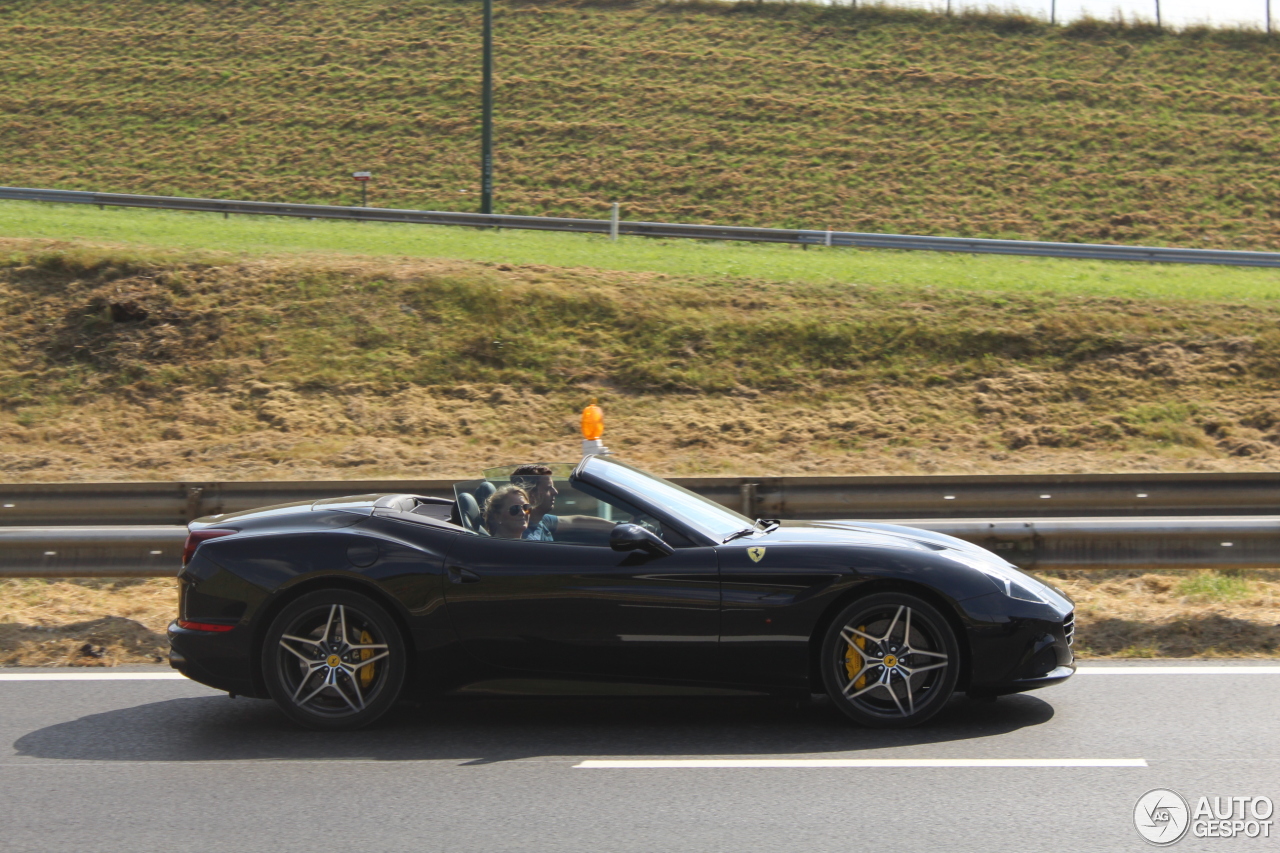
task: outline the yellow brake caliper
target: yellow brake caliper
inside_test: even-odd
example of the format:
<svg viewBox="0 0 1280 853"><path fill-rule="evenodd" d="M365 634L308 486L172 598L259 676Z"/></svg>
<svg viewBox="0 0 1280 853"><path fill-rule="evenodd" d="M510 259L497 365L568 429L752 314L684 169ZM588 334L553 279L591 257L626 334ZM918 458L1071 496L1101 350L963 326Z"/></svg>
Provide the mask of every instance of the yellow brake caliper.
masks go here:
<svg viewBox="0 0 1280 853"><path fill-rule="evenodd" d="M376 663L365 665L359 672L360 681L363 688L368 688L371 684L375 675ZM373 639L368 631L362 630L360 637L360 643L363 645L368 645L373 643ZM374 655L374 649L360 649L360 660L367 660Z"/></svg>
<svg viewBox="0 0 1280 853"><path fill-rule="evenodd" d="M865 659L851 644L846 651L846 672L848 678L853 679L865 667ZM854 685L854 689L862 689L865 685L867 675L862 675ZM858 636L854 641L858 649L865 649L866 642L864 638ZM858 631L865 632L866 626L858 626Z"/></svg>

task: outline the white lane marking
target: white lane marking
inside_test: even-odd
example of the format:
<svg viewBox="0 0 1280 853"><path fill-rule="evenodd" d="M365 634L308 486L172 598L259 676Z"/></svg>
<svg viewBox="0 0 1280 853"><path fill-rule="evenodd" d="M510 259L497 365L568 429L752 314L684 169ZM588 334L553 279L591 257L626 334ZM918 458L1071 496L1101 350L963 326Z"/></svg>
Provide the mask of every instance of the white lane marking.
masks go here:
<svg viewBox="0 0 1280 853"><path fill-rule="evenodd" d="M104 671L100 672L54 672L0 673L0 681L114 681L151 680L186 680L186 676L176 672L117 672Z"/></svg>
<svg viewBox="0 0 1280 853"><path fill-rule="evenodd" d="M1078 667L1076 675L1180 675L1257 674L1280 674L1280 666L1253 666L1226 665L1222 666L1150 666Z"/></svg>
<svg viewBox="0 0 1280 853"><path fill-rule="evenodd" d="M583 760L574 768L597 769L779 768L936 768L953 767L970 768L993 767L1016 768L1118 767L1148 767L1145 759L1084 759L656 759L634 760Z"/></svg>

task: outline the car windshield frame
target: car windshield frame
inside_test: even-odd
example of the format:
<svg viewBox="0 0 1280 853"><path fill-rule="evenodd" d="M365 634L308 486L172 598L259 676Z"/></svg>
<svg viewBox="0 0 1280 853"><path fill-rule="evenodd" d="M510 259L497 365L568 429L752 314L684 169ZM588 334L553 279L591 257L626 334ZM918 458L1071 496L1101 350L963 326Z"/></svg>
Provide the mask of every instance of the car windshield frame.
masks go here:
<svg viewBox="0 0 1280 853"><path fill-rule="evenodd" d="M624 462L599 455L583 457L570 479L580 479L610 491L620 492L632 502L658 510L718 544L723 543L729 536L755 526L754 520L690 490Z"/></svg>

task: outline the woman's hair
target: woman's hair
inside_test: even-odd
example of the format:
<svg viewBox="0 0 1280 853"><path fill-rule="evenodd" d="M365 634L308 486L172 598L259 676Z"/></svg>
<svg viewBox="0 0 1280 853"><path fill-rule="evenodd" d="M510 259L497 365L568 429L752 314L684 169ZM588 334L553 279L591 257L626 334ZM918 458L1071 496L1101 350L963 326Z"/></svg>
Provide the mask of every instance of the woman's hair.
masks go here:
<svg viewBox="0 0 1280 853"><path fill-rule="evenodd" d="M529 494L523 489L514 485L508 485L499 488L489 497L482 509L482 517L485 525L491 532L494 528L493 518L505 498L513 494L518 494L522 499L522 503L530 503Z"/></svg>

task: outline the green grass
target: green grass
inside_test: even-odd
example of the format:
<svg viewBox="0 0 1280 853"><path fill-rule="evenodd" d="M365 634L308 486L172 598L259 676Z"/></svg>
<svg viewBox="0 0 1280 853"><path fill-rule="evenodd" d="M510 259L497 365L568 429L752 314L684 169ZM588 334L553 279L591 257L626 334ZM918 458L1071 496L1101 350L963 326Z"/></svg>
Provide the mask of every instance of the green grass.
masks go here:
<svg viewBox="0 0 1280 853"><path fill-rule="evenodd" d="M1068 296L1110 296L1132 299L1270 302L1280 298L1280 271L1213 266L1149 264L915 252L813 248L623 237L616 245L603 236L375 223L356 223L265 217L222 217L205 214L0 201L0 236L98 242L237 255L339 253L372 256L436 257L485 262L652 273L715 280L751 280L832 285L868 285Z"/></svg>
<svg viewBox="0 0 1280 853"><path fill-rule="evenodd" d="M1268 249L1280 247L1276 162L1280 160L1280 42L1256 33L1224 30L1169 31L1089 22L1064 28L1019 17L778 3L555 2L496 4L496 207L507 214L602 216L615 200L635 219L975 236ZM0 31L0 184L109 191L349 204L359 196L350 171L371 169L373 204L420 209L476 209L479 153L479 3L467 0L8 0Z"/></svg>
<svg viewBox="0 0 1280 853"><path fill-rule="evenodd" d="M1107 420L1083 429L1059 421L1037 429L1040 444L1063 447L1124 434L1196 446L1213 412L1192 402L1231 386L1243 393L1275 376L1280 358L1276 300L1247 305L1185 299L1160 302L1073 293L1045 294L1011 271L1018 260L952 258L951 274L970 261L979 270L1006 270L1004 292L979 275L966 287L922 284L945 269L945 259L914 277L901 268L916 255L873 252L870 271L856 266L864 253L829 251L808 282L794 276L825 253L755 247L626 241L621 247L590 237L303 221L230 221L193 215L69 210L56 212L203 227L173 234L169 246L18 243L0 262L0 402L37 409L32 425L87 387L121 388L143 382L150 391L222 386L254 374L295 387L334 388L359 378L373 388L491 382L553 391L603 379L618 390L728 394L739 388L794 392L818 383L826 392L881 383L945 393L1006 395L1010 369L1042 371L1044 388L1070 382L1047 397L1061 405L1084 400ZM1162 347L1181 358L1187 347L1212 356L1179 367L1179 399L1152 399L1123 375L1153 363L1162 377ZM274 245L300 252L272 262L257 255L273 233L304 238ZM486 258L490 265L406 258L414 251ZM209 226L236 230L240 240L209 240ZM344 240L351 251L381 249L382 257L334 255ZM912 413L909 422L922 424L943 414L929 408ZM878 272L903 284L856 284ZM1220 354L1232 354L1231 373L1218 371ZM831 275L841 257L848 265L840 279ZM774 280L758 274L774 258ZM1095 369L1111 378L1093 383L1086 377ZM413 247L415 236L438 244ZM723 273L730 261L745 272ZM145 229L125 226L136 239Z"/></svg>
<svg viewBox="0 0 1280 853"><path fill-rule="evenodd" d="M1189 575L1181 580L1175 589L1178 594L1211 602L1227 602L1247 597L1251 591L1248 583L1243 579L1214 571L1206 571Z"/></svg>
<svg viewBox="0 0 1280 853"><path fill-rule="evenodd" d="M693 273L702 263L781 256L795 270L824 254L763 247L604 241L564 235L518 234L518 264L414 257L410 238L438 241L437 252L509 258L507 233L282 220L224 220L210 216L103 211L101 218L140 224L108 235L157 238L144 225L201 224L156 245L80 240L0 240L0 446L19 477L48 479L108 469L112 478L171 456L175 440L203 477L232 464L240 477L277 464L318 465L331 475L386 473L411 456L424 472L419 451L393 457L352 437L419 442L436 459L455 460L492 444L506 452L577 434L570 414L595 395L627 429L629 450L682 470L916 471L971 470L1065 459L1060 467L1169 464L1268 467L1280 435L1274 385L1280 372L1280 302L1129 298L927 285L855 284L856 267L840 278L808 280ZM921 255L831 251L826 260L880 258L888 275L911 278L902 265ZM617 250L616 266L665 264L676 273L600 269ZM256 436L224 461L222 436ZM272 230L300 239L263 255ZM210 227L236 229L238 240L209 240ZM360 254L398 240L403 253ZM988 269L1019 260L978 259Z"/></svg>

